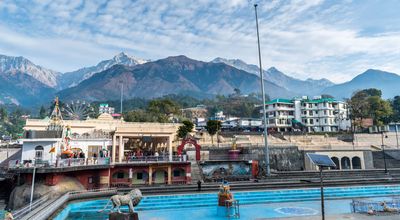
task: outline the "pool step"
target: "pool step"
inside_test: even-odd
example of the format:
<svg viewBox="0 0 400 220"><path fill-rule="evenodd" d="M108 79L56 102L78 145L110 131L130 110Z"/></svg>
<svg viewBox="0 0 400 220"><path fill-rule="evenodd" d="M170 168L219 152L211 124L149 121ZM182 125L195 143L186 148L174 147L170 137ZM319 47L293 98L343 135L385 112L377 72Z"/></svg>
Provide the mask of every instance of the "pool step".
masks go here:
<svg viewBox="0 0 400 220"><path fill-rule="evenodd" d="M197 207L204 207L215 206L217 203L217 194L195 194L193 195L167 196L153 196L145 197L136 209L142 211L148 210L163 209L190 208ZM310 189L306 190L292 190L276 191L246 192L240 192L234 193L235 199L239 200L241 204L246 205L253 204L268 203L291 202L296 202L318 200L320 199L320 191L317 189ZM364 187L354 188L351 190L340 188L327 188L325 191L325 197L328 199L337 199L350 198L386 196L400 195L400 187L395 186L391 187ZM108 200L97 200L95 201L82 202L85 204L76 209L72 208L70 213L75 213L94 212L103 208L106 204ZM76 204L70 204L73 206Z"/></svg>

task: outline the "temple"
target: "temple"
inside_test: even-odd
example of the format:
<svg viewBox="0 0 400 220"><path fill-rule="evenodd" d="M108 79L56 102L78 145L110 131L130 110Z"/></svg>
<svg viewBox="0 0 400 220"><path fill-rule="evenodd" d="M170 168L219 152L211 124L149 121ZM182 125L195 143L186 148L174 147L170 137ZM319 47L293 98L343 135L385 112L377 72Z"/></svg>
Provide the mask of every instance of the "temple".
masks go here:
<svg viewBox="0 0 400 220"><path fill-rule="evenodd" d="M87 189L103 187L162 184L185 184L191 182L191 167L185 155L180 152L178 156L177 152L180 142L177 137L176 133L180 124L172 123L146 123L126 122L121 119L115 119L109 114L103 112L97 119L75 120L63 120L57 109L57 101L51 117L44 119L27 119L24 134L22 152L20 160L10 161L10 167L20 174L23 179L29 182L32 174L32 167L38 169L39 178L43 178L48 185L55 185L65 176L76 177Z"/></svg>

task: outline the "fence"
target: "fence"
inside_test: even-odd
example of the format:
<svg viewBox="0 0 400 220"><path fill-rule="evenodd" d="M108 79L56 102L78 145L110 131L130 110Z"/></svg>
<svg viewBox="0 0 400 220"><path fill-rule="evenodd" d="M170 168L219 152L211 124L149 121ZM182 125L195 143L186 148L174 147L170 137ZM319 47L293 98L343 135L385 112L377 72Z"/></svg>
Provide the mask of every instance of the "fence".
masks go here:
<svg viewBox="0 0 400 220"><path fill-rule="evenodd" d="M352 212L357 213L367 213L371 210L375 212L384 212L384 202L388 208L394 208L398 210L400 210L400 197L394 197L390 199L381 200L383 201L371 200L366 199L364 200L353 200L351 204Z"/></svg>

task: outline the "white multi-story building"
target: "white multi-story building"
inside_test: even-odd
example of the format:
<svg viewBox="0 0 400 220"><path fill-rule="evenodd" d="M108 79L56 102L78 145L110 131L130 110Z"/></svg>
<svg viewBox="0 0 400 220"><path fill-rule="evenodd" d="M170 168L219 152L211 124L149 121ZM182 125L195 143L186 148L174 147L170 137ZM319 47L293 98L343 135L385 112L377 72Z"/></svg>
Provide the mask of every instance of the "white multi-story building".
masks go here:
<svg viewBox="0 0 400 220"><path fill-rule="evenodd" d="M107 113L108 114L114 114L115 110L113 107L109 107L109 105L107 104L100 104L99 107L99 114Z"/></svg>
<svg viewBox="0 0 400 220"><path fill-rule="evenodd" d="M266 103L267 109L268 127L277 131L283 132L288 131L292 131L295 126L293 124L298 124L307 129L308 132L332 132L340 130L346 130L350 129L350 121L348 118L348 113L347 104L344 102L336 100L332 98L327 98L315 97L312 99L308 99L308 97L303 97L301 98L296 98L291 100L285 99L275 99Z"/></svg>
<svg viewBox="0 0 400 220"><path fill-rule="evenodd" d="M294 100L284 99L275 99L271 101L266 103L266 111L268 120L268 124L267 127L275 130L284 132L285 131L291 131L292 129L292 120L295 119L294 112L295 114L295 105L293 101Z"/></svg>
<svg viewBox="0 0 400 220"><path fill-rule="evenodd" d="M347 104L344 102L336 100L332 98L321 98L319 97L315 99L302 99L300 104L301 108L301 122L306 126L308 131L323 132L333 132L341 130L346 130L350 129L350 121L348 117L348 113Z"/></svg>

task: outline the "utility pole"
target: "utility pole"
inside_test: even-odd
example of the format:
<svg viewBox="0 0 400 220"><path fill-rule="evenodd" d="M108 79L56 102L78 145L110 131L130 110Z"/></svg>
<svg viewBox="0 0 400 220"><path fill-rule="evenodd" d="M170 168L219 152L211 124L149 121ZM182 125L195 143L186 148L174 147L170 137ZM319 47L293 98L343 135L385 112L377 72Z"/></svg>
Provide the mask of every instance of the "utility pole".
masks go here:
<svg viewBox="0 0 400 220"><path fill-rule="evenodd" d="M259 34L258 20L257 9L258 4L254 4L256 23L257 35L258 51L259 63L259 67L261 83L262 104L263 108L263 112L264 130L264 149L266 168L266 172L267 176L270 176L270 171L269 152L268 143L267 136L268 138L267 123L266 110L265 103L266 105L265 98L264 81L263 77L263 73L261 57L260 41Z"/></svg>
<svg viewBox="0 0 400 220"><path fill-rule="evenodd" d="M120 111L121 117L122 119L123 107L123 82L121 79L120 84L121 82L121 89L120 94L121 92L120 97Z"/></svg>
<svg viewBox="0 0 400 220"><path fill-rule="evenodd" d="M399 124L395 123L395 127L396 141L396 145L397 149L399 149L399 145L398 134L398 125Z"/></svg>
<svg viewBox="0 0 400 220"><path fill-rule="evenodd" d="M384 133L382 130L381 134L382 148L383 157L384 161L384 166L385 174L386 174L388 173L386 161L386 156L385 152L384 139L383 141L384 137Z"/></svg>
<svg viewBox="0 0 400 220"><path fill-rule="evenodd" d="M36 170L36 161L35 164L33 168L32 184L31 188L30 203L29 209L31 212L32 208L33 197L34 191L35 178Z"/></svg>

